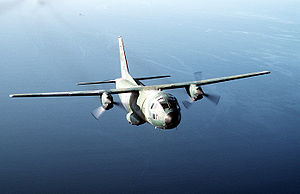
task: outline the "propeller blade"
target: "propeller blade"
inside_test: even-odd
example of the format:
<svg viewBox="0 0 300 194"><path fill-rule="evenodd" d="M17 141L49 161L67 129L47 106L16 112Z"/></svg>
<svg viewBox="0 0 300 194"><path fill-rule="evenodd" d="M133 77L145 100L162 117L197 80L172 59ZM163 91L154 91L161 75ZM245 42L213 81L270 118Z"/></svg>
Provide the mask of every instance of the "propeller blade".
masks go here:
<svg viewBox="0 0 300 194"><path fill-rule="evenodd" d="M190 98L187 100L182 101L183 104L186 109L189 109L192 105L192 104L194 101Z"/></svg>
<svg viewBox="0 0 300 194"><path fill-rule="evenodd" d="M183 103L183 104L186 109L189 109L191 107L192 103L188 102L190 101L185 100L181 102Z"/></svg>
<svg viewBox="0 0 300 194"><path fill-rule="evenodd" d="M210 94L204 93L203 96L205 97L216 105L219 103L220 97L219 95Z"/></svg>
<svg viewBox="0 0 300 194"><path fill-rule="evenodd" d="M105 109L101 106L97 108L92 111L91 113L95 119L99 120L100 116L105 112Z"/></svg>
<svg viewBox="0 0 300 194"><path fill-rule="evenodd" d="M194 72L194 75L195 81L198 81L202 80L202 72L198 71L199 72Z"/></svg>

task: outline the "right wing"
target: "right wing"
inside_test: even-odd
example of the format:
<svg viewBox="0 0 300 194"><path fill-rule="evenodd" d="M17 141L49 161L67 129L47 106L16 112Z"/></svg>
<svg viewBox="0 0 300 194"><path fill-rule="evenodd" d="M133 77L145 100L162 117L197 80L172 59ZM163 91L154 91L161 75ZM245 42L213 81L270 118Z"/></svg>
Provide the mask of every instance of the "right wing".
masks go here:
<svg viewBox="0 0 300 194"><path fill-rule="evenodd" d="M12 98L23 97L56 97L75 96L100 96L104 93L106 92L111 94L126 93L140 91L140 88L142 87L136 87L132 88L125 88L119 89L101 90L95 90L81 91L77 91L59 92L39 93L32 93L16 94L12 94L8 96Z"/></svg>
<svg viewBox="0 0 300 194"><path fill-rule="evenodd" d="M16 94L12 94L8 96L12 98L21 97L54 97L71 96L95 96L103 94L106 91L100 90L92 90L88 91L76 91L62 92L58 92L40 93L32 93Z"/></svg>

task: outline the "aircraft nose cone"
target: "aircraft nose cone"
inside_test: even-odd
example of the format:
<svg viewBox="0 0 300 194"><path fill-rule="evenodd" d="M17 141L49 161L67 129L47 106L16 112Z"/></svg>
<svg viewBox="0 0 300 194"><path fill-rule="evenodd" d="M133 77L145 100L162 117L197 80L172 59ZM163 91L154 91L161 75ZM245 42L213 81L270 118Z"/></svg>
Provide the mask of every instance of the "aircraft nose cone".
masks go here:
<svg viewBox="0 0 300 194"><path fill-rule="evenodd" d="M180 122L180 112L172 112L168 113L165 117L165 120L166 128L170 128L169 129L176 127Z"/></svg>

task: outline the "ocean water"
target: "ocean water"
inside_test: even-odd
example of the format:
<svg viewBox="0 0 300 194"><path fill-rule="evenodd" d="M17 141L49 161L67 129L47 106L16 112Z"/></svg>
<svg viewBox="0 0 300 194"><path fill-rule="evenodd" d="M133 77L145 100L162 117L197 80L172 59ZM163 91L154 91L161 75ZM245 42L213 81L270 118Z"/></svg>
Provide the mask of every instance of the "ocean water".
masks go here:
<svg viewBox="0 0 300 194"><path fill-rule="evenodd" d="M114 1L18 0L14 1L0 0L0 119L0 193L193 193L300 193L300 107L299 103L300 95L300 2L291 0L283 1L205 1ZM148 124L136 127L128 124L123 110L117 108L107 111L97 122L89 112L100 105L99 97L82 97L11 99L7 96L12 93L66 91L105 88L113 88L115 85L105 85L78 87L76 82L113 79L120 76L119 52L117 38L119 34L123 36L130 71L135 77L168 74L173 75L169 79L144 81L145 84L169 83L193 80L193 72L202 71L204 79L265 70L270 70L271 74L254 78L211 85L203 87L205 91L221 95L220 104L216 106L204 99L196 103L188 111L182 106L182 120L178 128L170 131L159 130ZM188 97L183 90L169 90L181 101Z"/></svg>

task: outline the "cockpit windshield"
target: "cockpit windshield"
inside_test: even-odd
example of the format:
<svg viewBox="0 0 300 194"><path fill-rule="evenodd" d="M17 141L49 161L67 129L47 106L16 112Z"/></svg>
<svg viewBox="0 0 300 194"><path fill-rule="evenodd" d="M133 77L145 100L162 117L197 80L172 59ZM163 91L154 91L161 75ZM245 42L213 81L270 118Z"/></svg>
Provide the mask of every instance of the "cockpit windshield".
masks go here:
<svg viewBox="0 0 300 194"><path fill-rule="evenodd" d="M170 108L170 107L169 103L165 102L160 102L160 103L163 108L163 109Z"/></svg>
<svg viewBox="0 0 300 194"><path fill-rule="evenodd" d="M178 109L179 107L178 103L176 99L173 95L168 94L168 96L166 97L161 97L157 98L157 101L160 106L164 109L162 110L169 109ZM155 107L156 103L154 103L153 105L152 103L151 109L155 109Z"/></svg>
<svg viewBox="0 0 300 194"><path fill-rule="evenodd" d="M164 109L168 108L172 108L176 109L178 104L176 99L174 97L172 100L170 97L168 101L163 101L159 102L163 108Z"/></svg>

